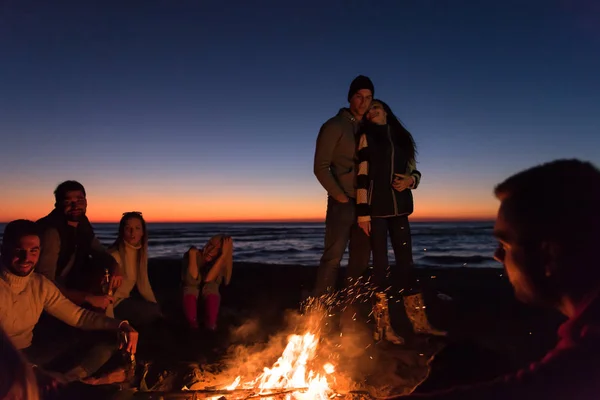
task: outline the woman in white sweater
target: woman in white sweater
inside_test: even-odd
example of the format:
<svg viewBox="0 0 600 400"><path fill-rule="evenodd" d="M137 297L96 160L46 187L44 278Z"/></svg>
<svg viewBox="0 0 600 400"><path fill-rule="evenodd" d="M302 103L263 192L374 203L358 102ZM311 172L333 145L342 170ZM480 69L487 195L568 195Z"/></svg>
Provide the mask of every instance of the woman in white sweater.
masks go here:
<svg viewBox="0 0 600 400"><path fill-rule="evenodd" d="M151 286L148 275L148 237L145 220L140 212L125 212L120 222L117 239L109 249L109 253L113 256L119 265L124 280L114 294L114 303L113 310L107 310L107 314L113 313L116 318L127 320L135 327L144 327L160 319L162 314Z"/></svg>

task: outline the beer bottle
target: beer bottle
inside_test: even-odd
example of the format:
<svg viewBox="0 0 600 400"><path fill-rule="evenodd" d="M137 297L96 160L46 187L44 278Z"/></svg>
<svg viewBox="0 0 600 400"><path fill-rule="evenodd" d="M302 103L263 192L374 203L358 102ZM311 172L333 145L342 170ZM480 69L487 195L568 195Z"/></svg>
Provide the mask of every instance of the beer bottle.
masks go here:
<svg viewBox="0 0 600 400"><path fill-rule="evenodd" d="M111 277L108 268L105 268L105 272L104 277L102 281L102 293L105 295L112 296L113 292L110 285L110 281Z"/></svg>

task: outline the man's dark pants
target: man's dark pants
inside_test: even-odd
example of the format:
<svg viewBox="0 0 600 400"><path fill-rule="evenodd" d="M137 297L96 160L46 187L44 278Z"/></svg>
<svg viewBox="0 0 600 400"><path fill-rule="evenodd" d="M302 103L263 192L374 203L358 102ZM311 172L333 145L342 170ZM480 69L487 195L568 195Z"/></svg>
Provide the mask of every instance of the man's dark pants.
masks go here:
<svg viewBox="0 0 600 400"><path fill-rule="evenodd" d="M329 196L328 201L326 217L325 246L317 274L317 279L314 290L314 296L318 297L330 291L335 289L340 263L349 241L349 258L346 277L346 284L351 280L358 278L364 273L368 266L370 255L370 246L369 237L358 227L356 212L356 200L351 198L347 203L341 203Z"/></svg>
<svg viewBox="0 0 600 400"><path fill-rule="evenodd" d="M76 366L81 366L90 374L95 373L110 359L117 350L118 344L117 336L114 332L102 331L87 331L69 326L49 315L43 314L34 330L34 338L33 343L30 347L23 349L23 353L29 362L36 364L52 371L63 372Z"/></svg>

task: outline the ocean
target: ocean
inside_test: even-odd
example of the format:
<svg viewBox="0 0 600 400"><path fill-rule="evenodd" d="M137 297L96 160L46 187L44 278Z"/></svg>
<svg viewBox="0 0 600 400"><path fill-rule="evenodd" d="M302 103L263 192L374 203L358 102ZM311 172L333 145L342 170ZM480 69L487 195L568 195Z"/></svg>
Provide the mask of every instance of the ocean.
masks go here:
<svg viewBox="0 0 600 400"><path fill-rule="evenodd" d="M234 240L234 261L287 265L317 266L323 250L324 223L149 223L148 227L149 231L149 257L154 258L180 258L190 246L202 247L211 236L218 233L230 234ZM411 222L414 261L417 267L450 267L501 268L500 264L493 260L492 256L497 244L492 235L493 222ZM97 235L103 244L109 245L115 240L119 224L93 224ZM389 251L390 263L394 260L393 252L390 245ZM341 264L347 265L347 253ZM4 224L0 224L0 230L4 230Z"/></svg>

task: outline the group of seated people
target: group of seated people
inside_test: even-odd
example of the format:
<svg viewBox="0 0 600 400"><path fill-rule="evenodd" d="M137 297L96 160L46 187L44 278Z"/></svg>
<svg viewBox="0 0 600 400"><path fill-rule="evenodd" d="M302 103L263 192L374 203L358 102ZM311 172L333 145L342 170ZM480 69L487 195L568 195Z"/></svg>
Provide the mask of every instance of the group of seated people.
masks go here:
<svg viewBox="0 0 600 400"><path fill-rule="evenodd" d="M55 210L36 223L25 220L14 221L6 225L0 253L0 399L38 399L38 392L67 382L101 383L111 381L94 375L116 350L114 333L118 332L123 339L121 346L126 353L135 354L138 343L138 330L163 318L147 276L147 233L140 213L126 213L121 221L117 242L107 251L102 247L85 215L87 205L84 188L77 182L67 181L57 187ZM600 171L590 163L573 160L559 160L520 172L498 185L494 194L501 201L493 232L499 243L494 256L503 265L517 299L527 304L548 306L562 313L567 319L558 331L559 341L542 359L519 371L488 382L432 393L414 394L389 398L396 400L428 399L432 400L485 399L598 399L600 391L600 267L597 248L600 241ZM219 285L231 278L232 239L219 234L201 249L192 248L185 254L183 264L183 304L190 327L199 328L195 313L200 292L208 307L205 324L208 329L215 329L219 302ZM72 367L57 374L50 364L65 350L80 350ZM91 288L103 278L90 273L95 262L110 270L109 288L114 294L98 292ZM56 325L59 319L71 326ZM40 318L43 310L51 315Z"/></svg>
<svg viewBox="0 0 600 400"><path fill-rule="evenodd" d="M101 244L86 216L87 202L85 188L77 181L65 181L56 187L54 209L46 216L35 222L23 219L10 222L5 226L0 253L0 325L2 332L19 354L33 370L44 392L76 381L91 385L119 382L127 378L122 370L101 375L96 374L120 348L134 359L138 344L138 335L166 322L151 285L148 273L148 234L145 220L140 212L125 212L121 218L116 241L107 249ZM216 331L220 300L219 285L231 281L233 245L231 237L220 234L211 238L202 249L191 247L183 257L182 280L184 313L189 327L195 330L200 328L197 318L197 305L200 292L205 306L205 329Z"/></svg>

